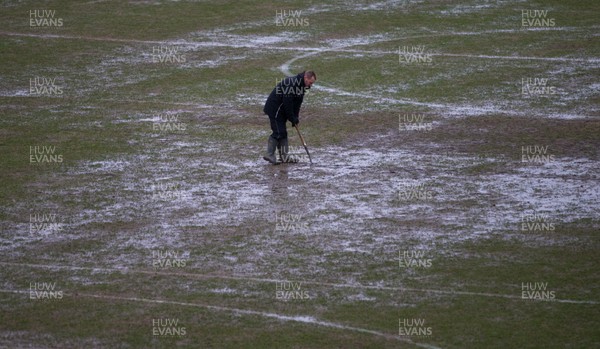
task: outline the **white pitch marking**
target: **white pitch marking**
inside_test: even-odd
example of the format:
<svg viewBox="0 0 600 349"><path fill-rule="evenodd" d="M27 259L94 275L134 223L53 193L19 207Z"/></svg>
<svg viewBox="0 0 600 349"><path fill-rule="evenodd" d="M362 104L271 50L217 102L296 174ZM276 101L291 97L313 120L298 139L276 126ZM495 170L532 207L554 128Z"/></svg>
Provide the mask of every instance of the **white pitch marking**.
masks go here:
<svg viewBox="0 0 600 349"><path fill-rule="evenodd" d="M278 320L289 322L291 321L338 329L370 334L388 339L393 339L415 345L422 348L433 349L442 349L435 346L422 343L418 343L406 338L377 331L320 320L310 316L292 316L254 310L243 309L196 303L183 302L167 300L132 297L124 297L84 293L70 294L65 293L65 296L87 297L92 298L103 299L138 302L158 304L166 304L204 308L211 310L230 312L238 314L251 315L277 319ZM0 289L0 293L6 293L27 294L29 291L19 290L12 290Z"/></svg>
<svg viewBox="0 0 600 349"><path fill-rule="evenodd" d="M236 280L261 282L276 283L286 282L291 280L285 280L262 278L238 276L214 275L189 273L154 271L111 267L113 268L88 267L44 264L20 263L6 262L0 261L0 265L24 266L36 268L61 269L72 270L87 270L95 272L114 272L155 275L191 277L192 278ZM299 280L305 284L341 288L367 289L374 290L399 291L418 292L454 295L493 297L522 300L520 296L513 295L478 292L447 290L424 289L386 286L380 286L356 284L342 284ZM547 302L579 304L600 304L600 301L584 300L556 299Z"/></svg>
<svg viewBox="0 0 600 349"><path fill-rule="evenodd" d="M406 104L427 107L435 109L452 110L452 114L467 115L491 113L519 116L528 115L531 113L520 112L512 110L504 110L494 107L481 107L422 102L405 99L398 99L371 95L364 93L349 92L341 89L319 85L315 85L315 89L343 96L357 97L387 102L395 104ZM296 56L282 64L279 68L284 75L293 75L290 70L290 65L298 60L325 52L334 52L340 49L346 49L348 47L364 45L366 44L351 44L331 49L326 48ZM476 55L472 57L487 58L526 59L531 59L534 57L493 56ZM583 115L561 114L552 114L548 117L585 118L589 118L589 116ZM542 59L555 61L566 60L570 60L567 58L543 58ZM470 55L448 54L436 54L443 55L461 57L467 57ZM371 44L379 42L389 41L392 39L383 39L369 42ZM595 62L600 62L600 60L595 59ZM378 53L387 53L381 51Z"/></svg>
<svg viewBox="0 0 600 349"><path fill-rule="evenodd" d="M157 40L149 40L127 39L100 37L95 37L72 35L45 34L0 32L0 35L49 39L66 39L128 43L174 45L198 47L196 48L209 47L246 48L256 49L257 48L288 51L306 51L316 53L327 52L346 53L379 54L397 54L397 51L366 50L348 49L343 47L362 46L369 45L377 42L396 41L418 38L426 38L440 36L467 35L482 35L492 33L506 33L521 32L518 30L489 30L491 31L473 32L458 32L436 33L396 38L387 38L366 43L355 43L343 46L318 48L305 47L275 46L266 45L258 47L256 44L208 42L196 42L169 40L165 41ZM600 58L585 58L551 57L511 56L438 53L432 53L430 55L439 56L473 58L505 60L534 60L564 62L577 62L600 63Z"/></svg>

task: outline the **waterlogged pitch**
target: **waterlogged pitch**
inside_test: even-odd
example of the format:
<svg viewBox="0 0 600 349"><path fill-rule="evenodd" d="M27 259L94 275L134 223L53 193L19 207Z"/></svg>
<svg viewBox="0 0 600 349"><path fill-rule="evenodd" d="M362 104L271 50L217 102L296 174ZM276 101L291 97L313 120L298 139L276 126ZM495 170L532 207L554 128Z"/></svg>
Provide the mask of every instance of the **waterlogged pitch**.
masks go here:
<svg viewBox="0 0 600 349"><path fill-rule="evenodd" d="M0 348L600 348L600 83L600 1L375 1L267 2L133 1L5 1L0 4L0 179ZM318 79L304 97L299 125L312 158L288 122L289 155L299 163L273 166L262 159L271 130L262 106L279 81L305 70L315 70Z"/></svg>

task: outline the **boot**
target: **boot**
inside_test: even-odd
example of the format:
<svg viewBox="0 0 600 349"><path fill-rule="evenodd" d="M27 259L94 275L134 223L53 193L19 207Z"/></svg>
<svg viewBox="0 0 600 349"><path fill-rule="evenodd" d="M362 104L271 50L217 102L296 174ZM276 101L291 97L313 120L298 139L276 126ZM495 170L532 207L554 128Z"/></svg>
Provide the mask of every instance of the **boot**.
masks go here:
<svg viewBox="0 0 600 349"><path fill-rule="evenodd" d="M279 140L277 147L280 157L282 162L287 163L297 163L298 159L293 155L289 155L289 151L288 140L287 138L282 138L284 139Z"/></svg>
<svg viewBox="0 0 600 349"><path fill-rule="evenodd" d="M267 161L268 161L273 164L277 164L277 160L275 155L275 151L277 144L278 143L276 139L271 136L270 136L268 140L267 155L262 158Z"/></svg>

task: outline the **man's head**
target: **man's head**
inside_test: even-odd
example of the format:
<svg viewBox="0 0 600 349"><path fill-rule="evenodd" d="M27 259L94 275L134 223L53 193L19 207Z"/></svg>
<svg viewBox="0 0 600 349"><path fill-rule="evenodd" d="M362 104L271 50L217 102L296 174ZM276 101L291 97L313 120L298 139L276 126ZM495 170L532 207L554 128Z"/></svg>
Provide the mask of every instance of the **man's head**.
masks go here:
<svg viewBox="0 0 600 349"><path fill-rule="evenodd" d="M309 70L304 72L304 84L306 88L311 88L312 84L317 80L316 74L312 71Z"/></svg>

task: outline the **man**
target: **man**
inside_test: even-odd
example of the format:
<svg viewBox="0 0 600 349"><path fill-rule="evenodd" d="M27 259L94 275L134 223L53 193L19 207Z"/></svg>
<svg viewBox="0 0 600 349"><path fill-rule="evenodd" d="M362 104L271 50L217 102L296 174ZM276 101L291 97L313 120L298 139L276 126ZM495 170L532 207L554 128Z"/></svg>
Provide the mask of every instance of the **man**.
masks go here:
<svg viewBox="0 0 600 349"><path fill-rule="evenodd" d="M286 122L290 121L293 127L299 123L299 112L304 96L305 91L311 88L312 84L316 81L316 74L312 71L305 71L295 76L287 77L277 84L269 96L263 110L269 117L272 133L268 140L267 155L262 158L274 164L278 164L275 154L275 150L278 150L282 162L297 162L297 160L288 155L288 142L286 126Z"/></svg>

